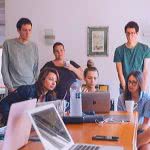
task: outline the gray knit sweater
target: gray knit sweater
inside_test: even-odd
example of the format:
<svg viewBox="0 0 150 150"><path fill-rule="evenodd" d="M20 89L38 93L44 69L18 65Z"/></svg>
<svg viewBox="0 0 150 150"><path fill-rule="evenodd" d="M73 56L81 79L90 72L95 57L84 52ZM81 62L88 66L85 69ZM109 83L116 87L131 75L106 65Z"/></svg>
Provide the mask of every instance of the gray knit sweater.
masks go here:
<svg viewBox="0 0 150 150"><path fill-rule="evenodd" d="M28 43L24 44L20 42L16 39L9 39L11 40L6 40L3 45L2 60L2 67L1 69L3 80L4 83L7 88L16 88L20 86L21 85L33 84L37 78L38 76L38 64L39 58L38 53L38 49L35 43L29 41Z"/></svg>

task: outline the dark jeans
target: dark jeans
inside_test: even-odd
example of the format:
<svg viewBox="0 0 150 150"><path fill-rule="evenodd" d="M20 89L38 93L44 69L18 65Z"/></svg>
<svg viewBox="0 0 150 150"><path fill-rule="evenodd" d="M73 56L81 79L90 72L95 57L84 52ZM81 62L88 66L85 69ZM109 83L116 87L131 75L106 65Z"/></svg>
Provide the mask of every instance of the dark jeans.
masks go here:
<svg viewBox="0 0 150 150"><path fill-rule="evenodd" d="M119 93L122 94L124 91L120 83Z"/></svg>
<svg viewBox="0 0 150 150"><path fill-rule="evenodd" d="M17 92L13 92L11 93L0 101L0 113L2 113L2 122L5 126L7 123L9 112L11 105L12 104L18 102L19 102L20 97Z"/></svg>

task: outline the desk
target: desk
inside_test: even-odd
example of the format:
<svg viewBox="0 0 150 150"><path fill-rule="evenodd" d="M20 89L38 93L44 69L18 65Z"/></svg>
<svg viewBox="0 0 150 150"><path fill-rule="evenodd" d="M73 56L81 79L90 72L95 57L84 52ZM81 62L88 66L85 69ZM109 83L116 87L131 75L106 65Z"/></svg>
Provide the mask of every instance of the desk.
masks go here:
<svg viewBox="0 0 150 150"><path fill-rule="evenodd" d="M136 146L137 132L138 119L138 115L135 111L133 115L131 115L131 122L125 123L105 123L101 125L95 124L97 123L72 124L68 124L67 127L75 143L87 143L101 145L116 145L123 146L124 148L124 150L134 150ZM91 137L94 135L106 135L119 136L119 141L115 142L105 141L92 141ZM21 149L22 150L35 150L33 149L39 150L43 150L42 144L39 142L29 142L26 146ZM130 115L126 112L110 112L110 115Z"/></svg>

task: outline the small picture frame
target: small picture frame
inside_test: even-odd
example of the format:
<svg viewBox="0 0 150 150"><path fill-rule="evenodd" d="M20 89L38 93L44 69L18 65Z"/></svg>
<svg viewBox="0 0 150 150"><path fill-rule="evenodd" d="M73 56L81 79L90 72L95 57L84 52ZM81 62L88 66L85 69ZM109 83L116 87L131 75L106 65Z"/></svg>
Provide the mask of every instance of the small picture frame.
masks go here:
<svg viewBox="0 0 150 150"><path fill-rule="evenodd" d="M90 56L108 56L108 27L88 27L88 46L87 55Z"/></svg>

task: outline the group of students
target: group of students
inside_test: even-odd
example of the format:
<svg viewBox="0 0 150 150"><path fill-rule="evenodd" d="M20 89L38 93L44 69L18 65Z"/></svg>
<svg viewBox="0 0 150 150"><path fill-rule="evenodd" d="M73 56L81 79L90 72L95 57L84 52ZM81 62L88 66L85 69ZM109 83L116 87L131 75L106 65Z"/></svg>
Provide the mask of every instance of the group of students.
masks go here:
<svg viewBox="0 0 150 150"><path fill-rule="evenodd" d="M150 95L146 92L143 89L143 85L144 79L143 74L142 72L137 70L138 71L131 71L127 77L127 78L124 91L123 90L118 99L117 110L120 111L126 111L125 102L127 100L134 100L135 105L134 110L134 111L138 111L139 126L138 129L138 142L137 142L139 150L149 150L150 148L150 124ZM87 66L89 67L84 70L84 79L86 83L86 87L85 85L82 90L84 92L95 92L99 90L96 88L97 82L96 82L99 75L99 73L96 67L94 67L94 63L89 60Z"/></svg>
<svg viewBox="0 0 150 150"><path fill-rule="evenodd" d="M57 41L53 46L53 52L55 59L46 63L41 69L37 80L37 67L38 61L37 57L32 57L37 50L36 46L32 43L27 43L27 49L32 47L33 51L29 53L31 57L35 61L34 65L23 63L27 65L25 65L23 71L25 72L22 72L21 64L16 63L16 61L22 59L26 58L25 62L29 62L33 63L29 57L24 55L19 49L14 52L8 49L9 47L14 48L19 47L23 47L23 50L27 50L21 42L26 42L25 40L26 36L25 32L30 32L31 25L29 21L26 27L26 24L16 26L20 35L20 39L10 40L4 43L4 47L3 62L5 65L2 64L3 79L5 84L8 89L9 93L5 98L0 101L0 105L1 109L0 111L3 115L3 123L6 124L7 122L10 107L12 103L28 100L33 98L37 98L37 102L50 101L58 99L63 99L70 100L70 95L69 88L73 82L77 79L82 80L84 78L86 85L82 88L82 92L97 92L98 90L96 86L98 82L99 73L93 62L90 59L87 64L87 68L83 71L81 67L78 64L71 60L67 64L65 57L65 49L63 44ZM135 109L139 114L139 128L142 133L138 135L138 147L141 149L150 149L150 137L145 135L150 135L150 131L149 127L150 123L150 98L148 94L144 92L142 87L144 79L141 71L131 71L127 78L125 84L124 81L119 78L122 82L123 92L119 97L118 102L118 111L126 111L125 104L125 100L134 100L137 105ZM24 84L23 80L18 81L24 85L18 86L17 80L19 76L18 72L24 75L28 67L31 67L30 70L34 70L35 81L31 78L27 78L27 76L22 76L33 82ZM119 75L120 73L120 60L118 59L114 61L117 62L117 69ZM6 59L10 54L13 56L10 60ZM7 72L11 72L11 78L8 78ZM15 88L11 85L13 81ZM33 74L33 72L28 72L29 74ZM119 51L118 52L118 56L120 56ZM10 70L7 70L7 66ZM16 59L11 59L14 57ZM12 47L12 45L16 47Z"/></svg>
<svg viewBox="0 0 150 150"><path fill-rule="evenodd" d="M12 92L0 102L0 105L2 109L3 116L3 120L6 125L10 107L12 103L18 102L34 98L37 98L39 102L55 100L58 98L57 95L57 90L66 89L62 92L58 94L62 99L66 93L67 88L77 79L75 78L81 79L81 73L82 71L80 67L75 62L71 61L69 65L65 67L64 54L64 47L62 43L55 43L53 47L54 49L54 53L57 58L53 61L47 63L41 70L38 79L35 83L36 84L29 85L25 85L21 86L18 88L13 92ZM126 111L125 104L125 100L134 100L137 105L136 111L138 111L139 115L139 125L140 123L139 130L147 132L144 134L148 135L147 131L150 123L150 98L148 94L142 90L143 77L142 72L138 71L132 71L128 76L125 91L119 96L118 103L118 111ZM97 92L98 90L96 87L99 74L99 73L93 62L90 59L87 63L87 67L84 71L83 74L86 85L82 88L82 92ZM149 146L149 144L144 143L144 147ZM64 80L63 78L64 76L68 77ZM77 70L74 66L78 66ZM143 136L143 133L139 135L139 136ZM141 138L138 138L138 141L140 141ZM72 72L75 70L76 74ZM60 87L57 85L61 84L61 86ZM62 61L63 59L62 64L59 64ZM52 66L48 65L52 63ZM74 80L70 80L73 78L74 76ZM141 143L143 142L139 142L141 147ZM149 143L148 140L145 142ZM68 91L67 95L70 92ZM56 53L60 53L59 55ZM60 57L57 56L61 56L61 59L60 58ZM70 77L71 79L68 78Z"/></svg>
<svg viewBox="0 0 150 150"><path fill-rule="evenodd" d="M64 55L65 52L63 43L58 42L56 43L55 43L53 47L53 51L55 56L55 60L49 62L44 65L41 69L38 79L35 83L35 84L19 86L15 91L11 92L4 98L0 101L1 112L3 115L3 123L6 124L11 104L22 101L30 99L37 98L37 102L52 101L58 99L65 99L69 101L70 99L70 95L69 88L72 83L76 81L76 79L82 79L82 70L80 66L73 61L70 61L70 63L67 67L65 64ZM97 69L93 66L92 65L93 62L89 60L88 64L88 68L85 69L84 74L84 78L86 82L86 86L85 86L83 91L90 92L95 92L96 91L96 87L97 81L99 74Z"/></svg>

